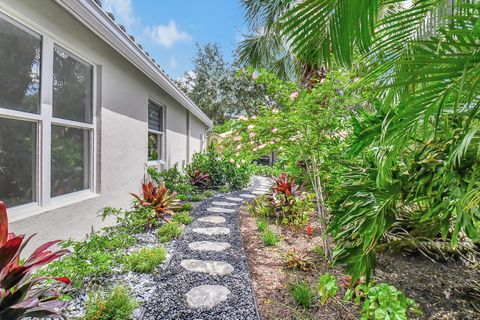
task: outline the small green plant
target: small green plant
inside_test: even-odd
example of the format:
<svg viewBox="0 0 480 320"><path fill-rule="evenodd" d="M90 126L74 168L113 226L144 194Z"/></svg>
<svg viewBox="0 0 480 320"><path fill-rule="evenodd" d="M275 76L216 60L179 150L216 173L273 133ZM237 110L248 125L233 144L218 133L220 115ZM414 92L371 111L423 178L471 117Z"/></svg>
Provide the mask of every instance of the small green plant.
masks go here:
<svg viewBox="0 0 480 320"><path fill-rule="evenodd" d="M292 296L297 303L299 305L303 307L309 307L313 304L314 298L314 294L310 287L306 283L302 282L300 283L292 283L290 286L290 292Z"/></svg>
<svg viewBox="0 0 480 320"><path fill-rule="evenodd" d="M126 263L127 269L135 272L142 273L152 273L156 268L160 264L165 260L167 253L166 249L162 247L155 247L153 248L143 248L127 257L126 258Z"/></svg>
<svg viewBox="0 0 480 320"><path fill-rule="evenodd" d="M269 225L268 226L268 222L265 218L261 218L256 221L256 225L257 229L259 232L263 232L267 229Z"/></svg>
<svg viewBox="0 0 480 320"><path fill-rule="evenodd" d="M218 190L222 193L228 193L230 192L230 188L227 186L220 186Z"/></svg>
<svg viewBox="0 0 480 320"><path fill-rule="evenodd" d="M408 319L409 312L418 316L422 314L422 312L414 300L407 297L400 291L394 287L385 283L373 285L359 284L353 290L351 289L347 290L345 297L346 300L352 300L359 305L363 299L364 300L361 311L361 320L390 319Z"/></svg>
<svg viewBox="0 0 480 320"><path fill-rule="evenodd" d="M202 192L202 196L206 197L204 198L209 198L214 196L214 192L210 190L206 190Z"/></svg>
<svg viewBox="0 0 480 320"><path fill-rule="evenodd" d="M178 223L174 222L169 222L171 223L164 223L157 231L157 236L162 243L170 241L177 237L181 235L182 231L182 230Z"/></svg>
<svg viewBox="0 0 480 320"><path fill-rule="evenodd" d="M262 234L262 239L265 245L269 246L273 246L277 244L280 240L278 235L273 231L271 229L267 228Z"/></svg>
<svg viewBox="0 0 480 320"><path fill-rule="evenodd" d="M294 251L290 251L292 252L288 252L285 256L285 263L286 267L290 269L303 271L306 272L310 271L315 270L315 264L312 258L311 258L307 255Z"/></svg>
<svg viewBox="0 0 480 320"><path fill-rule="evenodd" d="M191 201L195 202L199 202L205 200L206 198L206 197L202 195L204 194L194 194L190 196L188 200Z"/></svg>
<svg viewBox="0 0 480 320"><path fill-rule="evenodd" d="M323 258L325 257L325 253L323 247L319 245L317 245L311 250L317 255L319 256L317 257Z"/></svg>
<svg viewBox="0 0 480 320"><path fill-rule="evenodd" d="M328 273L322 275L319 279L318 284L318 291L320 298L320 302L322 305L326 303L329 298L333 298L336 294L339 288L337 282L337 280L335 276Z"/></svg>
<svg viewBox="0 0 480 320"><path fill-rule="evenodd" d="M181 211L192 211L194 209L194 205L192 204L193 203L187 202L181 205Z"/></svg>
<svg viewBox="0 0 480 320"><path fill-rule="evenodd" d="M130 320L133 312L138 305L135 300L131 297L127 288L119 286L117 286L108 295L101 293L91 294L86 304L85 320Z"/></svg>
<svg viewBox="0 0 480 320"><path fill-rule="evenodd" d="M191 223L193 220L188 211L183 211L181 212L175 213L172 218L173 221L178 223L186 225Z"/></svg>

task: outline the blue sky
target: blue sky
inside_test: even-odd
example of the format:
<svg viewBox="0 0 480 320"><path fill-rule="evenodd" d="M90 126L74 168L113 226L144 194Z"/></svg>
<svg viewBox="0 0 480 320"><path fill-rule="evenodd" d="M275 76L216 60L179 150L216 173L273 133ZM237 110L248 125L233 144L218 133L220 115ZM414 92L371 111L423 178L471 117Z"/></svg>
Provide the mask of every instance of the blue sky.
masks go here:
<svg viewBox="0 0 480 320"><path fill-rule="evenodd" d="M196 52L196 43L202 44L213 42L220 44L227 61L231 62L233 58L233 52L241 38L241 34L246 32L247 28L244 21L243 12L238 0L102 0L104 9L114 13L117 22L125 25L129 33L134 35L137 40L173 79L178 79L186 72L192 70L192 60Z"/></svg>

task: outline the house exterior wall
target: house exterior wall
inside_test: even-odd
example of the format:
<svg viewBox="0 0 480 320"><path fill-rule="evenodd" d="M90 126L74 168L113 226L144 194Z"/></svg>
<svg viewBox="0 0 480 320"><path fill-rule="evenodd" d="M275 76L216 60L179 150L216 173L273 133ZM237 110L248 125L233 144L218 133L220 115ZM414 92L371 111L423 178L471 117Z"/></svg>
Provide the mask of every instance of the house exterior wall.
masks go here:
<svg viewBox="0 0 480 320"><path fill-rule="evenodd" d="M190 151L190 156L193 156L193 154L205 150L205 141L201 141L206 139L205 126L198 118L191 114L190 117L190 141L189 145Z"/></svg>
<svg viewBox="0 0 480 320"><path fill-rule="evenodd" d="M41 34L47 35L63 47L96 66L96 86L97 90L96 105L97 118L95 131L96 137L96 166L95 170L96 188L88 198L75 203L67 201L64 206L42 208L38 213L26 218L20 218L13 209L9 211L11 222L10 227L12 231L21 234L37 233L27 250L44 241L55 239L82 238L93 229L97 229L110 222L102 223L96 214L104 207L128 208L131 200L130 192L138 192L147 161L148 109L149 99L166 107L165 165L171 168L177 161L180 165L187 161L187 144L186 109L106 43L52 0L0 0L0 12ZM194 120L194 134L199 137L201 126ZM194 145L198 144L195 139Z"/></svg>

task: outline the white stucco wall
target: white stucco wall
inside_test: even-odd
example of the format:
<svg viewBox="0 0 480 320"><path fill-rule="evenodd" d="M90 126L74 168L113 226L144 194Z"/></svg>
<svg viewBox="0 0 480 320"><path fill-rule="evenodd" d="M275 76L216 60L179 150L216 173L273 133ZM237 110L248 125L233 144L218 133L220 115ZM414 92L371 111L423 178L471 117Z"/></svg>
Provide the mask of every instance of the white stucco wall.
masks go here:
<svg viewBox="0 0 480 320"><path fill-rule="evenodd" d="M190 141L189 145L190 151L190 156L193 156L194 153L200 152L204 150L205 146L204 147L205 142L202 143L202 135L206 136L205 135L205 124L198 119L198 118L191 114L190 117Z"/></svg>
<svg viewBox="0 0 480 320"><path fill-rule="evenodd" d="M166 164L170 166L177 162L181 164L187 160L187 142L186 109L170 96L97 36L51 0L0 0L0 11L26 25L41 34L46 34L57 43L88 61L98 66L99 93L97 106L98 118L96 132L98 136L96 148L97 164L96 176L98 184L97 195L87 200L71 204L11 223L10 227L13 232L30 234L37 233L28 249L46 240L71 238L78 239L84 237L92 228L97 229L101 226L97 212L107 206L127 208L131 200L130 192L138 192L147 158L147 135L148 129L147 120L148 100L151 99L166 106ZM205 127L193 116L192 121L196 138L200 137L200 127ZM193 138L190 148L198 144Z"/></svg>

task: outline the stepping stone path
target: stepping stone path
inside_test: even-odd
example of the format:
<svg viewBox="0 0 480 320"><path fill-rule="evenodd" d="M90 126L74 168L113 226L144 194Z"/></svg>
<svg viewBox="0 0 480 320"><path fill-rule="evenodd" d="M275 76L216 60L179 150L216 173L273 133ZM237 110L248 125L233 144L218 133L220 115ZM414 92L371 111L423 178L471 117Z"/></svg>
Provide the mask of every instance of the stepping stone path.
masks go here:
<svg viewBox="0 0 480 320"><path fill-rule="evenodd" d="M218 224L221 224L226 222L226 220L224 217L218 216L205 216L207 217L202 217L197 220L201 222L202 222Z"/></svg>
<svg viewBox="0 0 480 320"><path fill-rule="evenodd" d="M144 320L205 319L259 320L250 273L241 238L239 215L240 205L249 199L257 198L255 194L268 192L270 183L266 178L254 177L254 184L252 190L220 195L204 201L193 211L194 223L185 226L184 234L174 243L172 258L166 270L158 275L156 292L146 306Z"/></svg>

